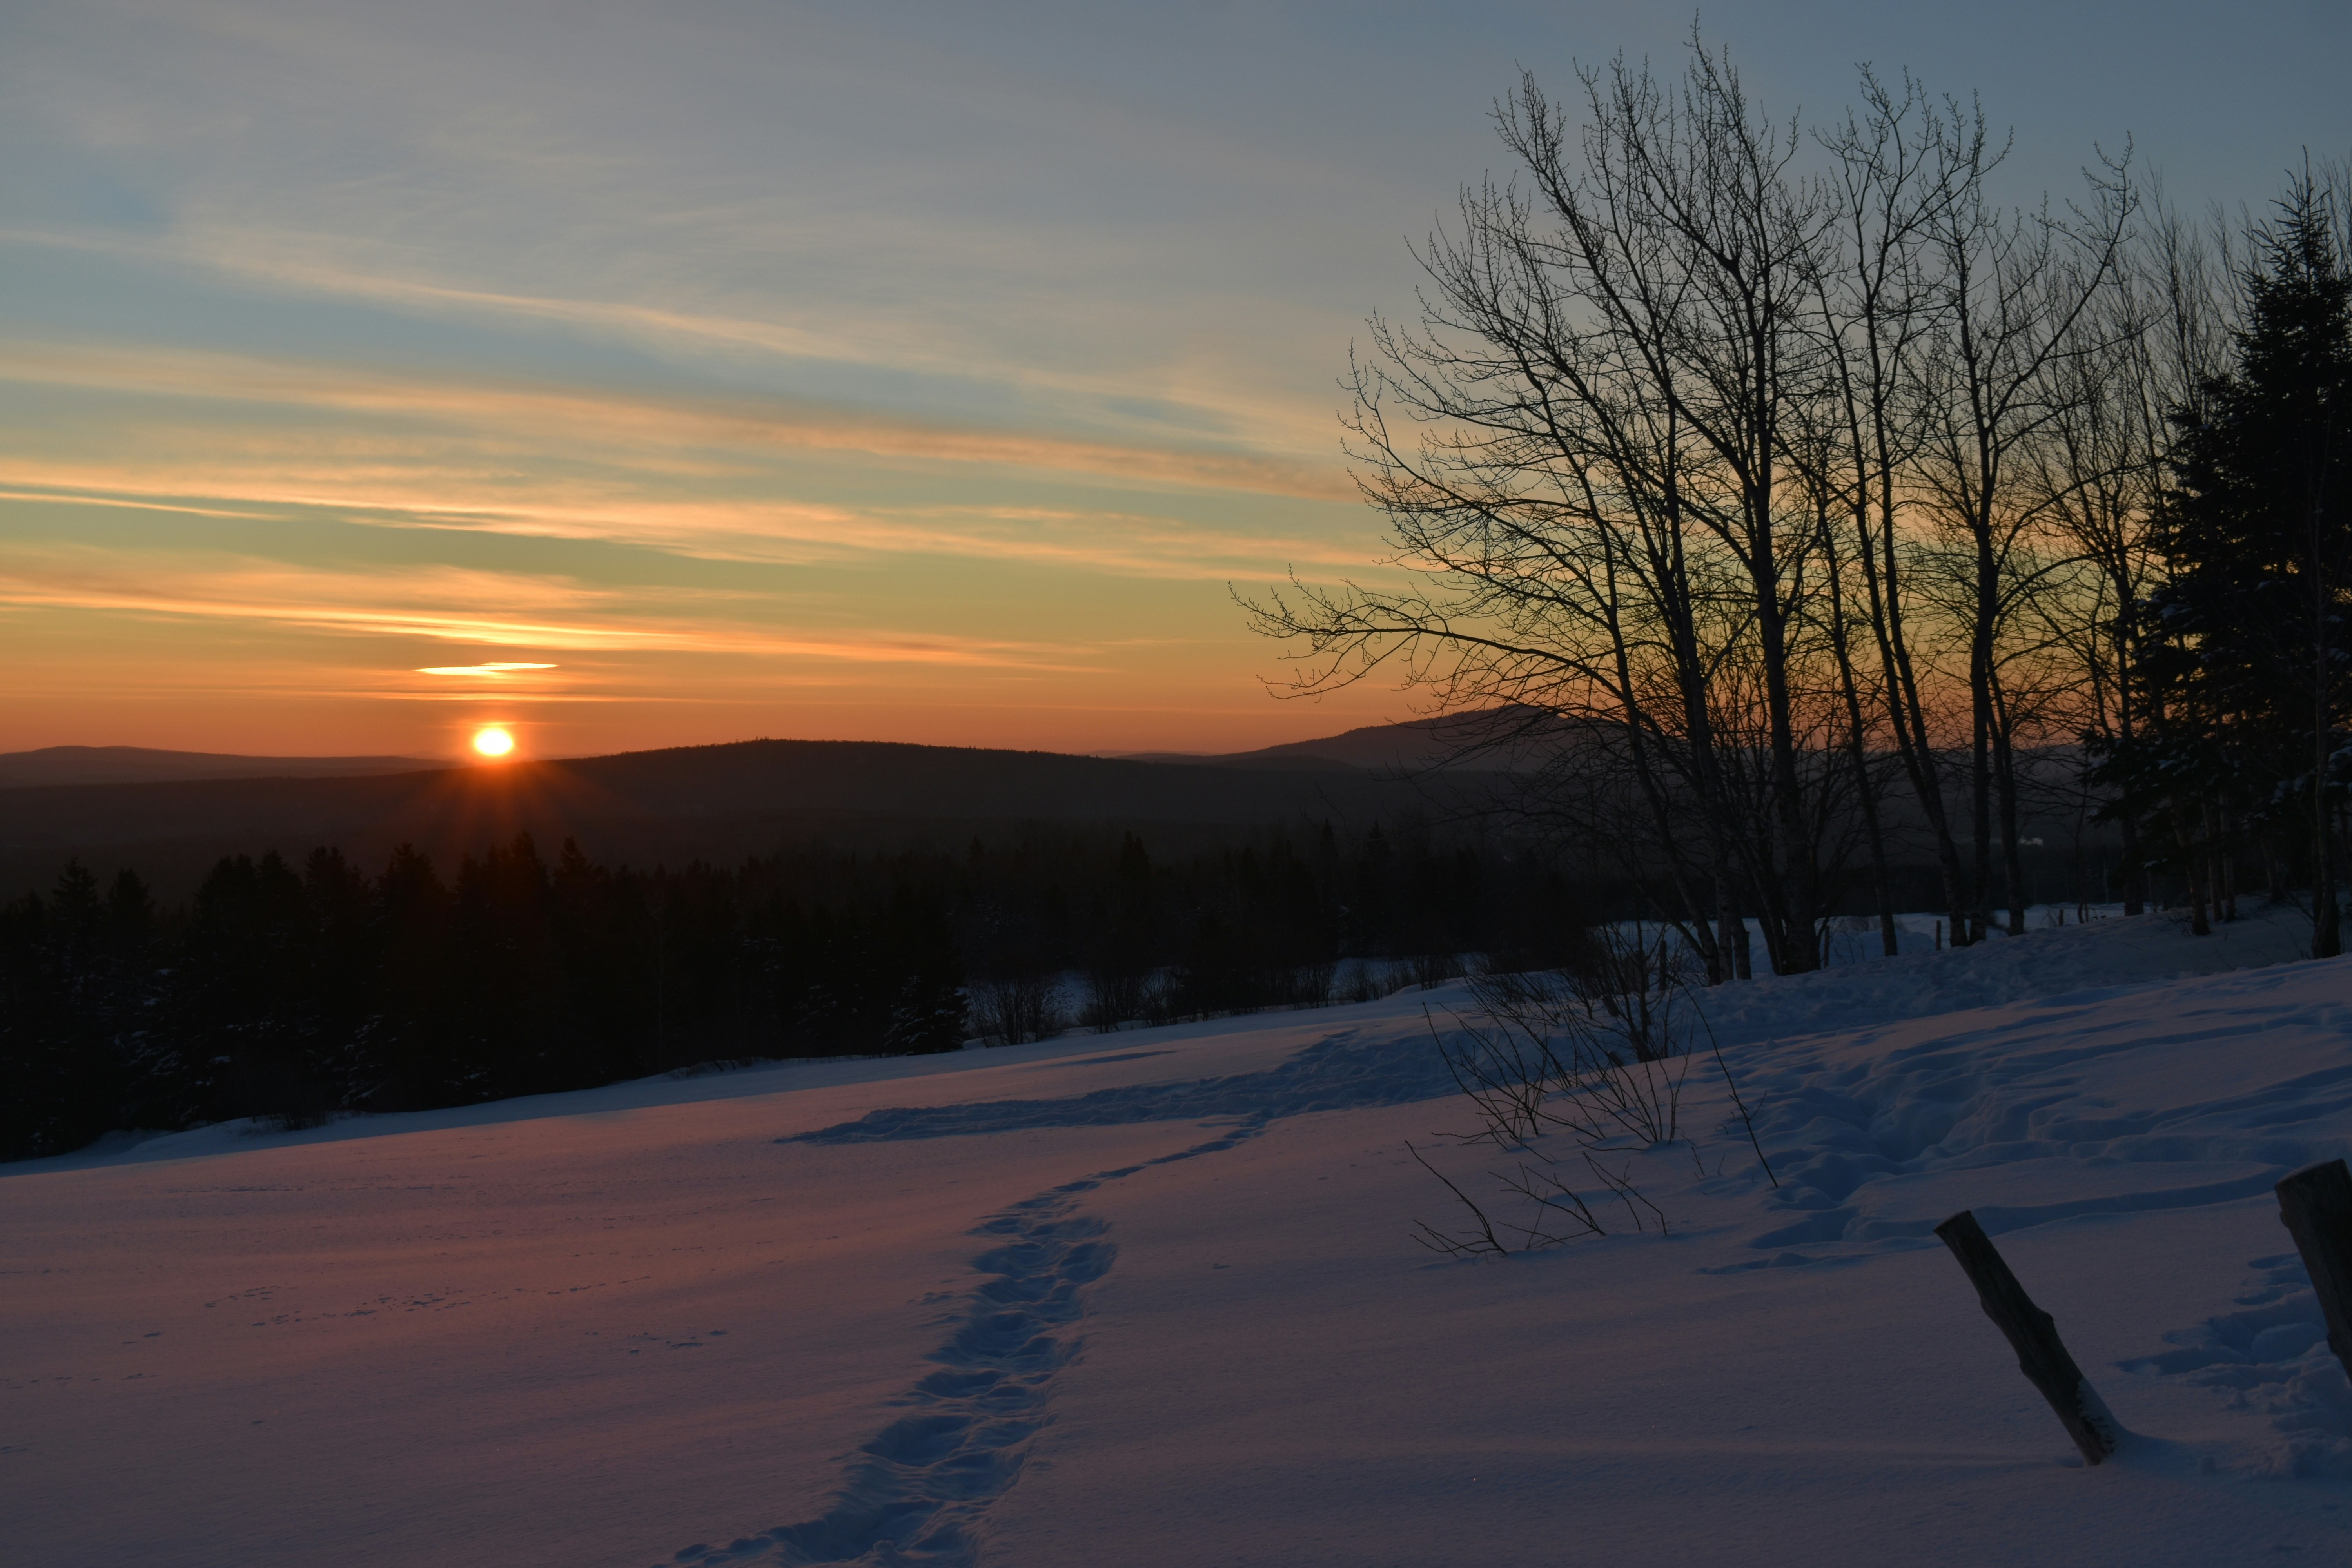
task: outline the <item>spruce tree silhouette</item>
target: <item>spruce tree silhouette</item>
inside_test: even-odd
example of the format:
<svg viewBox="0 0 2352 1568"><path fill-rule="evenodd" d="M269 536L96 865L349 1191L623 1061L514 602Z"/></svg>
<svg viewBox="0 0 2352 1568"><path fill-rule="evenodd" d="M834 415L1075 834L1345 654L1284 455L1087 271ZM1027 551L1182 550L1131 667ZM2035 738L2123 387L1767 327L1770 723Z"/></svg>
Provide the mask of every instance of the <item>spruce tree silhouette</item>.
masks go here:
<svg viewBox="0 0 2352 1568"><path fill-rule="evenodd" d="M2143 735L2110 760L2100 777L2121 787L2126 805L2160 817L2189 873L2200 925L2206 907L2196 868L2231 848L2247 824L2294 826L2306 849L2315 895L2314 957L2342 952L2334 826L2351 760L2342 752L2352 574L2352 286L2329 194L2306 174L2293 180L2272 221L2255 233L2255 263L2243 279L2244 306L2233 371L2204 384L2200 415L2179 414L2173 483L2157 519L2170 578L2147 605L2153 636L2135 672L2149 718Z"/></svg>

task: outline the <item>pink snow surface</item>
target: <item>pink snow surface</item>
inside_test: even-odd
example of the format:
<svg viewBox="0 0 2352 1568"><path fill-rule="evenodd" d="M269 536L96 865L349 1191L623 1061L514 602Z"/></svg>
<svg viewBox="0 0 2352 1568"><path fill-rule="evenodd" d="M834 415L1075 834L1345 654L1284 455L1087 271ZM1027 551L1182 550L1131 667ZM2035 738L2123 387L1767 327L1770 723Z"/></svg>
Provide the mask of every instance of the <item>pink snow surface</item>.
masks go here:
<svg viewBox="0 0 2352 1568"><path fill-rule="evenodd" d="M2352 1151L2352 961L2283 963L2297 937L2285 912L2200 942L2154 916L1728 987L1706 997L1782 1184L1769 1184L1714 1082L1695 1072L1683 1115L1696 1144L1622 1155L1673 1229L1633 1231L1591 1190L1610 1235L1502 1261L1444 1262L1410 1242L1412 1219L1454 1226L1452 1198L1403 1153L1408 1137L1473 1193L1501 1159L1428 1141L1470 1124L1434 1075L1427 1029L1469 1004L1458 986L1349 1006L912 1061L799 1064L271 1135L236 1124L0 1170L0 1458L9 1563L270 1565L917 1563L1046 1568L1591 1563L2198 1564L2340 1561L2352 1550L2352 1398L2268 1189L2292 1169ZM1929 1227L1972 1207L2132 1436L2115 1461L2085 1470Z"/></svg>

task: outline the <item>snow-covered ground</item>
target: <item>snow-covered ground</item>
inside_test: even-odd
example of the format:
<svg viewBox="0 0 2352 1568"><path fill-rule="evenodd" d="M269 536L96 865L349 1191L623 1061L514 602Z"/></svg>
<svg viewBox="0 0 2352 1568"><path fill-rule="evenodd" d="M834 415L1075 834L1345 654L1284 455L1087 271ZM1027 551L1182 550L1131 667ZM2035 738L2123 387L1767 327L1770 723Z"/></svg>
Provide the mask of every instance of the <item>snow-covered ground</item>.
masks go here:
<svg viewBox="0 0 2352 1568"><path fill-rule="evenodd" d="M2156 916L1720 988L1706 999L1782 1184L1769 1184L1716 1089L1695 1075L1685 1117L1702 1146L1628 1158L1674 1231L1612 1234L1500 1262L1444 1262L1410 1242L1411 1221L1456 1219L1403 1143L1468 1124L1428 1041L1464 991L934 1058L770 1068L271 1135L236 1124L0 1169L0 1556L23 1563L226 1565L977 1562L1042 1568L1613 1563L2213 1563L2339 1561L2352 1551L2352 1398L2269 1192L2280 1175L2352 1150L2352 961L2288 963L2303 939L2284 911L2199 940ZM2132 1436L2115 1462L2085 1470L1929 1228L1972 1207ZM1474 1191L1490 1160L1448 1149L1431 1156Z"/></svg>

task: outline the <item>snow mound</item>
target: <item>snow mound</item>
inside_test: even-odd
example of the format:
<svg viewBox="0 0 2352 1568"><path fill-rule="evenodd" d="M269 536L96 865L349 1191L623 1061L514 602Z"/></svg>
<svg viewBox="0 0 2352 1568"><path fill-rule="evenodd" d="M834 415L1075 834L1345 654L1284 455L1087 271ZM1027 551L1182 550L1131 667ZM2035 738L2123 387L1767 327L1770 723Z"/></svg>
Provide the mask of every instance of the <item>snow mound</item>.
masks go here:
<svg viewBox="0 0 2352 1568"><path fill-rule="evenodd" d="M2167 1333L2165 1341L2180 1348L2119 1363L2124 1371L2177 1376L2191 1385L2222 1392L2224 1408L2266 1417L2276 1439L2247 1443L2226 1462L2230 1472L2247 1479L2352 1479L2352 1383L2326 1343L2324 1317L2299 1256L2291 1252L2252 1258L2253 1278L2234 1300L2238 1310L2209 1318L2194 1329Z"/></svg>
<svg viewBox="0 0 2352 1568"><path fill-rule="evenodd" d="M1762 1201L1769 1226L1745 1242L1752 1249L1809 1248L1807 1258L1934 1244L1932 1226L1955 1209L1970 1207L1990 1235L2080 1216L2187 1208L2262 1196L2293 1170L2342 1154L2352 1129L2351 958L2140 988L2110 988L1732 1053L1759 1104L1758 1128L1783 1183Z"/></svg>
<svg viewBox="0 0 2352 1568"><path fill-rule="evenodd" d="M2185 916L2159 913L2095 920L2092 923L2031 931L2018 939L1999 935L1970 949L1927 951L1918 932L1906 931L1901 956L1856 958L1811 973L1737 982L1706 991L1703 1001L1717 1037L1726 1043L1779 1037L1937 1016L1966 1009L2039 1000L2092 989L2135 988L2173 980L2294 962L2307 955L2310 917L2288 902L2257 909L2240 921L2219 924L2208 938L2190 938Z"/></svg>

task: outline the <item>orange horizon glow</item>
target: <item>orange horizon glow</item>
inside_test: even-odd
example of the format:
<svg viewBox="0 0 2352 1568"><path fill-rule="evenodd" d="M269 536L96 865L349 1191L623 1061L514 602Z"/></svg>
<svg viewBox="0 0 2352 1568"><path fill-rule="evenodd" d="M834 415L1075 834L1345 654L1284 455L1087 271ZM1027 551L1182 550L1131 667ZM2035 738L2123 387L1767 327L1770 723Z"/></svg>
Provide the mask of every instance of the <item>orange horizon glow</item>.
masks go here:
<svg viewBox="0 0 2352 1568"><path fill-rule="evenodd" d="M814 659L779 671L763 660L677 655L570 660L563 669L488 676L423 676L394 648L295 638L286 659L221 636L177 645L67 639L47 662L27 652L11 664L16 685L0 695L0 752L53 746L130 746L260 756L387 756L488 763L471 743L475 731L495 724L518 741L509 758L591 756L774 738L1064 752L1238 752L1421 716L1415 695L1374 683L1315 701L1273 701L1254 678L1274 661L1255 647L1218 658L1193 647L1094 677L969 681L939 675L907 681ZM467 711L494 682L502 700L495 721ZM15 650L0 623L0 650Z"/></svg>
<svg viewBox="0 0 2352 1568"><path fill-rule="evenodd" d="M1423 270L1405 237L1499 151L1482 105L1517 79L1496 62L1679 50L1690 19L1680 8L1612 7L1601 43L1583 12L1522 10L1476 22L1411 8L1354 31L1350 70L1327 72L1324 29L1278 9L1206 23L1135 7L1097 29L1021 15L910 47L879 12L722 7L688 27L650 8L611 7L551 47L544 21L516 9L289 5L79 6L37 0L0 54L11 171L0 204L0 752L125 745L245 756L403 758L477 768L770 737L1055 752L1233 753L1425 716L1437 693L1383 663L1358 688L1286 703L1297 648L1260 640L1234 600L1292 582L1331 594L1417 586L1348 453L1349 370L1373 311L1410 313ZM1986 56L1988 104L2022 117L2004 190L2073 189L2086 145L2171 104L2144 146L2184 213L2268 192L2282 150L2336 141L2327 27L2198 13L2199 42L2105 74L2078 69L2074 45ZM1753 17L1720 37L1793 106L1851 100L1853 61L1949 58L1942 24L1887 6L1828 33ZM496 758L472 743L494 725L516 743ZM1349 121L1369 80L1385 111Z"/></svg>

